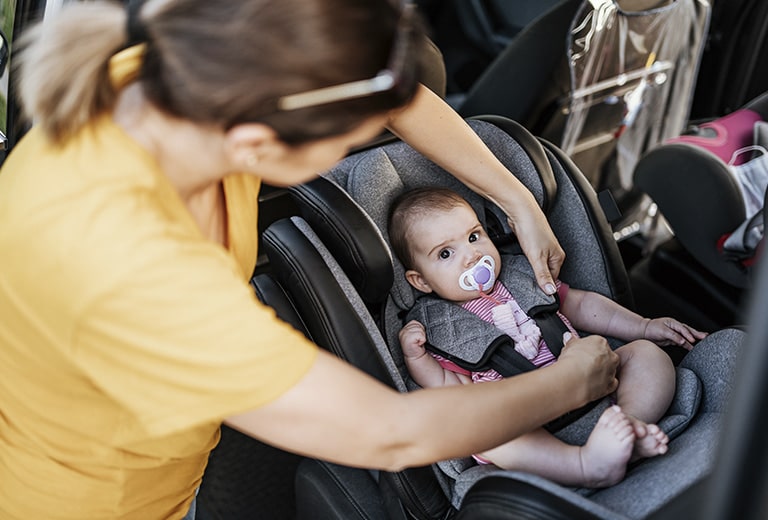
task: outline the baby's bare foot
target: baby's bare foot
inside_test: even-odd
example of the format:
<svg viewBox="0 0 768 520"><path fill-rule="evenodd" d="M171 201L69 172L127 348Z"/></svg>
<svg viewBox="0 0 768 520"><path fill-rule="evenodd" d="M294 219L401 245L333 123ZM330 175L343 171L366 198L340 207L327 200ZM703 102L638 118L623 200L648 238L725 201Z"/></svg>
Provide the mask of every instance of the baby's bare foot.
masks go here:
<svg viewBox="0 0 768 520"><path fill-rule="evenodd" d="M614 406L607 409L602 415L588 439L586 444L580 448L580 458L584 485L590 487L607 487L620 481L625 475L627 463L631 455L635 439L635 434L631 422L618 406Z"/></svg>
<svg viewBox="0 0 768 520"><path fill-rule="evenodd" d="M632 424L635 434L634 448L631 460L634 461L639 459L652 457L666 453L668 449L668 436L655 424L648 424L632 416L626 415Z"/></svg>

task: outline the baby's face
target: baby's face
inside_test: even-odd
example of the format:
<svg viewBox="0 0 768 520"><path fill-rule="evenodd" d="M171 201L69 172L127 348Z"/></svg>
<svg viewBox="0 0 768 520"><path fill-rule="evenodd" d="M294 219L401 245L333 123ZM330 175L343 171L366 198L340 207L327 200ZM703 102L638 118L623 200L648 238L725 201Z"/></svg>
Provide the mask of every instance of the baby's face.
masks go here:
<svg viewBox="0 0 768 520"><path fill-rule="evenodd" d="M434 292L441 297L453 301L464 301L476 298L481 294L479 290L468 291L459 286L459 279L466 270L474 265L485 255L491 256L495 262L495 277L498 277L501 263L499 253L478 220L476 214L469 205L462 205L447 211L437 211L415 223L410 229L410 237L414 262L413 275L409 275L409 281L416 288L425 292ZM483 287L486 292L492 287ZM418 286L421 281L424 285Z"/></svg>

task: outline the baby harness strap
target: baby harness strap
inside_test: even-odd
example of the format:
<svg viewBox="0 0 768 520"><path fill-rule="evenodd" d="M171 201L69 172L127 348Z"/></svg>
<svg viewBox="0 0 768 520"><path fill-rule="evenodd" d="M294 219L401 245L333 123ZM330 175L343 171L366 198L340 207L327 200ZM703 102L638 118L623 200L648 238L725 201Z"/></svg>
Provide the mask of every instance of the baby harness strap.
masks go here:
<svg viewBox="0 0 768 520"><path fill-rule="evenodd" d="M468 370L477 371L493 368L506 377L536 368L533 364L515 350L513 340L498 328L456 304L431 295L422 295L408 313L407 320L415 319L425 326L429 349ZM503 256L499 281L513 290L515 299L525 313L533 319L541 330L543 337L555 356L559 355L562 345L562 334L568 330L556 314L559 304L557 297L547 295L538 287L531 268L524 256L520 255Z"/></svg>

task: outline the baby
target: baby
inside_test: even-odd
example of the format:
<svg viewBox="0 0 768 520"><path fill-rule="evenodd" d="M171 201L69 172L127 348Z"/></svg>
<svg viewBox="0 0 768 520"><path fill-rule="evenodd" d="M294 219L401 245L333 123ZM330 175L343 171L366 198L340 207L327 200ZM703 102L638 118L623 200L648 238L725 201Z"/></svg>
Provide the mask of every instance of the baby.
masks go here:
<svg viewBox="0 0 768 520"><path fill-rule="evenodd" d="M623 478L629 461L660 455L667 451L668 436L655 424L669 408L675 389L675 372L670 357L656 345L680 345L688 349L707 335L671 318L645 319L598 293L574 289L558 281L560 305L557 315L573 336L577 329L630 342L616 350L621 360L614 406L605 410L583 446L568 445L541 428L474 457L480 462L534 473L564 485L594 487L610 486ZM389 222L389 234L393 250L405 267L407 281L427 298L437 297L450 301L502 330L514 341L515 349L538 368L554 362L556 358L542 337L541 330L515 300L516 286L506 287L499 279L502 269L502 256L483 228L471 206L455 192L441 188L422 188L404 193L392 205ZM427 333L424 324L411 320L398 334L411 378L424 388L498 380L502 377L495 369L470 371L426 349ZM522 257L503 257L519 262Z"/></svg>

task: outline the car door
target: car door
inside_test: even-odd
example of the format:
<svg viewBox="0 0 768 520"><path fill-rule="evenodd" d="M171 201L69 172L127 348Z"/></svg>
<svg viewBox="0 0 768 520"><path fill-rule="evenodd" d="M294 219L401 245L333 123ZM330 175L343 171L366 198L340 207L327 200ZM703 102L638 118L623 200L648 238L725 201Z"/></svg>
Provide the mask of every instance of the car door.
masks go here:
<svg viewBox="0 0 768 520"><path fill-rule="evenodd" d="M13 80L13 57L14 43L30 24L45 17L63 4L65 0L0 0L0 165L12 147L26 131L29 125L23 118L15 94L15 86Z"/></svg>

